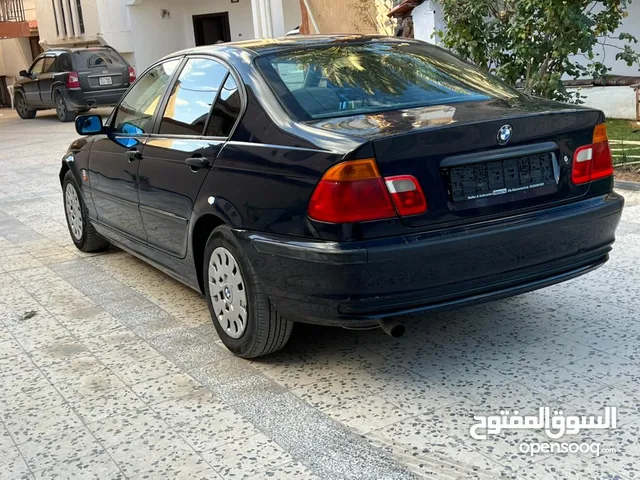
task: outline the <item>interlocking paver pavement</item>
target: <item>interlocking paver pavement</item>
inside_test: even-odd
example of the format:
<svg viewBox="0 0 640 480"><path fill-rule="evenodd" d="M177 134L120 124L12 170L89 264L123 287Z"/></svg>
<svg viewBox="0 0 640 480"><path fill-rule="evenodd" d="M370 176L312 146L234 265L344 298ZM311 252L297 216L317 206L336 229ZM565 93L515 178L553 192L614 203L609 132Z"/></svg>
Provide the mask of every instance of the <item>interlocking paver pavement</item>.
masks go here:
<svg viewBox="0 0 640 480"><path fill-rule="evenodd" d="M638 196L630 195L611 262L597 272L565 284L504 301L408 320L408 334L396 341L377 331L357 332L300 325L286 350L266 359L249 362L232 357L218 341L204 301L197 294L139 260L117 249L98 255L85 255L74 248L66 228L58 175L60 158L75 135L72 125L59 123L51 113L41 112L34 121L21 121L8 109L0 112L0 478L223 478L327 479L482 478L638 478L640 471L640 209ZM474 415L496 413L505 407L535 412L541 406L560 407L573 414L598 414L606 405L619 407L618 430L580 433L562 441L596 441L617 451L596 457L592 454L521 454L517 445L548 440L541 431L505 431L486 440L473 440L469 434Z"/></svg>

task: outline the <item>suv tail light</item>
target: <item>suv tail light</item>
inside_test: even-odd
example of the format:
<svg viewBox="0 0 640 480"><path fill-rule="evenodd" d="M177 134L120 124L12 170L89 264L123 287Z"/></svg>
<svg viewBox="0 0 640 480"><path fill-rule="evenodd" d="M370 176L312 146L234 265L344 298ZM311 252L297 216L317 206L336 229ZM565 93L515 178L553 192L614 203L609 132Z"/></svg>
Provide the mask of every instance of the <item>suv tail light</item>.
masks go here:
<svg viewBox="0 0 640 480"><path fill-rule="evenodd" d="M128 67L129 75L129 82L131 83L135 82L136 78L137 78L136 75L135 69L131 66Z"/></svg>
<svg viewBox="0 0 640 480"><path fill-rule="evenodd" d="M327 171L315 189L309 203L308 214L312 220L331 223L351 223L392 218L402 215L413 215L426 212L427 204L417 179L410 176L400 176L383 179L379 173L375 159L366 159L343 162L334 166Z"/></svg>
<svg viewBox="0 0 640 480"><path fill-rule="evenodd" d="M80 88L80 85L79 76L77 72L70 72L67 77L67 82L66 87L70 89L75 89Z"/></svg>
<svg viewBox="0 0 640 480"><path fill-rule="evenodd" d="M613 165L612 156L608 140L606 124L600 124L595 126L592 144L581 147L576 150L574 154L572 177L573 183L578 185L613 175Z"/></svg>

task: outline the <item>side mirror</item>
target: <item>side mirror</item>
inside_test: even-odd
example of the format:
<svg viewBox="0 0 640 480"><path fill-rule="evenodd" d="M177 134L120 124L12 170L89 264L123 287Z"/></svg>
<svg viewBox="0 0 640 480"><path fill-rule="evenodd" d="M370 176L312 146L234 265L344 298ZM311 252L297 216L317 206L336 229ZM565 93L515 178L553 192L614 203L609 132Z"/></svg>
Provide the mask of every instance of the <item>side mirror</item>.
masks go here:
<svg viewBox="0 0 640 480"><path fill-rule="evenodd" d="M95 135L103 133L104 129L102 119L99 115L82 115L75 118L76 131L81 135Z"/></svg>
<svg viewBox="0 0 640 480"><path fill-rule="evenodd" d="M19 73L20 77L32 78L28 71L25 70L21 70Z"/></svg>

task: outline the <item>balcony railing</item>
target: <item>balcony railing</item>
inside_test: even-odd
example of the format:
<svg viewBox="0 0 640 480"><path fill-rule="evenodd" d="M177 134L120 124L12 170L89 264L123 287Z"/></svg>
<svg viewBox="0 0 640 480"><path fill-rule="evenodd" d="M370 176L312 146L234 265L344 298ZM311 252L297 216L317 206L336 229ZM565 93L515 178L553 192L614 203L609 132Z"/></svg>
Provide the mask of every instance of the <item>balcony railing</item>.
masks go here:
<svg viewBox="0 0 640 480"><path fill-rule="evenodd" d="M25 22L26 20L24 7L23 0L0 0L0 22Z"/></svg>

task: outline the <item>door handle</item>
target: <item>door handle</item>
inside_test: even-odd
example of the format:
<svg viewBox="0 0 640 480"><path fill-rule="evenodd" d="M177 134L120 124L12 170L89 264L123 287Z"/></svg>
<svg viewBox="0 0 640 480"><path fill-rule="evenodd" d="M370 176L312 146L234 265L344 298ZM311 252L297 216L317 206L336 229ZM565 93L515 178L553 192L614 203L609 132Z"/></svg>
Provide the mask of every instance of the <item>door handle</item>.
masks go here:
<svg viewBox="0 0 640 480"><path fill-rule="evenodd" d="M204 157L193 157L186 159L185 163L195 169L210 168L212 165L210 160Z"/></svg>
<svg viewBox="0 0 640 480"><path fill-rule="evenodd" d="M132 162L138 160L142 160L143 156L141 152L137 150L130 150L126 152L127 159L128 157L129 162Z"/></svg>

